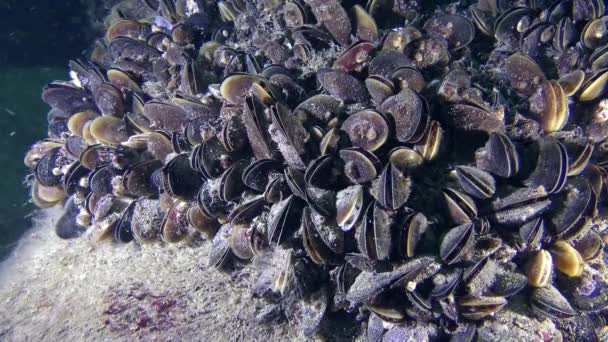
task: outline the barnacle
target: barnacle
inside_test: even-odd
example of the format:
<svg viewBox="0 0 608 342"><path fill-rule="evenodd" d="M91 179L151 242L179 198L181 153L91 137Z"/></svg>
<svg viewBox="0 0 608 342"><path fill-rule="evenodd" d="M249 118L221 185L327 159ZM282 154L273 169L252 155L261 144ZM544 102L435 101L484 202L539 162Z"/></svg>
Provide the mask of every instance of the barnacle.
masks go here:
<svg viewBox="0 0 608 342"><path fill-rule="evenodd" d="M369 317L365 324L368 339L405 336L412 323L434 327L432 338L473 339L479 326L515 305L530 316L548 317L558 323L573 317L581 324L571 324L563 332L568 337L595 337L595 331L575 331L592 321L599 330L608 308L605 242L606 142L605 94L608 87L608 51L604 2L596 0L509 2L482 0L466 8L459 2L440 7L414 0L373 0L361 5L334 0L236 1L124 0L108 18L107 32L87 61L70 61L71 82L53 82L43 89L43 100L50 105L48 138L34 145L24 160L33 173L32 200L41 207L64 204L64 213L55 230L62 239L90 235L99 241L111 238L120 243L174 243L203 234L213 246L209 263L220 270L242 267L250 260L262 260L254 292L265 299L303 333L314 334L330 310L351 318L356 309ZM489 39L496 43L495 48L482 44Z"/></svg>

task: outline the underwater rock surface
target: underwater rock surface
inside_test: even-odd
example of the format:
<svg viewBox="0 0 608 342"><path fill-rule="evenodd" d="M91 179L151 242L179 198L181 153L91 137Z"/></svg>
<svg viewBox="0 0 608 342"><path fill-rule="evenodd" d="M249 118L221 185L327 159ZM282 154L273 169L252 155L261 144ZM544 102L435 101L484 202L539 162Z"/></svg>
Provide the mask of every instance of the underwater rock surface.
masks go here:
<svg viewBox="0 0 608 342"><path fill-rule="evenodd" d="M515 323L514 336L531 340L594 339L605 333L608 281L604 249L607 236L605 201L608 172L606 110L608 82L608 22L603 1L494 1L431 3L414 0L372 0L363 5L347 0L263 1L123 0L106 19L107 30L88 60L70 61L71 82L53 81L43 90L42 99L50 106L48 138L34 145L24 161L31 170L31 200L41 207L63 206L54 228L59 238L113 251L120 260L131 251L175 254L177 261L189 256L204 264L187 270L218 280L233 297L242 285L252 305L247 311L250 322L287 329L299 336L364 336L369 340L494 340ZM113 331L165 331L188 314L193 293L151 287L141 280L113 285L99 296L106 329ZM102 257L94 269L114 270ZM214 305L226 305L222 297L214 297Z"/></svg>

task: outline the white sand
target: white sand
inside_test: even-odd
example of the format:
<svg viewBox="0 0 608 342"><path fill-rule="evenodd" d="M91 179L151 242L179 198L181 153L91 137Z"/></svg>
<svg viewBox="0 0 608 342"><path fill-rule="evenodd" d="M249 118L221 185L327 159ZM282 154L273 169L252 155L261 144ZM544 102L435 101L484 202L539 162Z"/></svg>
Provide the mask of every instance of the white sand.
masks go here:
<svg viewBox="0 0 608 342"><path fill-rule="evenodd" d="M140 247L133 243L125 245L114 245L110 242L94 244L86 239L64 241L56 237L52 228L59 215L58 208L39 212L35 227L28 232L12 256L2 266L0 273L0 341L35 341L44 340L57 341L140 340L149 341L204 340L209 341L242 340L263 341L300 339L284 324L272 327L261 326L253 322L257 308L261 307L261 301L251 298L251 280L248 268L230 275L207 268L208 242L199 246L173 245L159 245Z"/></svg>

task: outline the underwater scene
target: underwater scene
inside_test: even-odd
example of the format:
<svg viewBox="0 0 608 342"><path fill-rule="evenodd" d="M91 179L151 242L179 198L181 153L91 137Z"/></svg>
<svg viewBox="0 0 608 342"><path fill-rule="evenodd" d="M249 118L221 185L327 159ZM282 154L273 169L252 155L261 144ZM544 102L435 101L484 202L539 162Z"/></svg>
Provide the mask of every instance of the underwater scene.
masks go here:
<svg viewBox="0 0 608 342"><path fill-rule="evenodd" d="M604 0L222 0L81 0L63 2L5 1L2 43L9 48L0 52L0 98L4 175L0 180L0 230L0 341L545 341L608 341L608 161L608 11Z"/></svg>

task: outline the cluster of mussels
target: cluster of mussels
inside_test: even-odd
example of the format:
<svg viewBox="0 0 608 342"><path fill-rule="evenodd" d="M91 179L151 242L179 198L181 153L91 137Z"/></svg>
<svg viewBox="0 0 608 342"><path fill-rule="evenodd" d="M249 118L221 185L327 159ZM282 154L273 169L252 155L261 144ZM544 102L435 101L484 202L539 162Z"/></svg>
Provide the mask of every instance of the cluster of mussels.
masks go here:
<svg viewBox="0 0 608 342"><path fill-rule="evenodd" d="M480 325L507 311L553 320L567 338L595 339L605 323L608 301L608 275L603 251L607 232L603 206L608 172L608 100L602 99L608 87L608 23L603 0L485 0L434 4L417 0L370 0L363 4L348 0L292 0L284 1L125 0L113 9L104 39L98 42L87 61L70 61L71 82L54 82L45 87L42 98L50 106L48 139L34 145L24 161L32 171L31 200L41 208L61 204L65 210L55 229L62 239L85 234L98 241L108 239L123 243L172 243L202 235L212 242L209 264L226 271L252 260L258 276L254 293L269 302L256 318L263 323L286 319L307 335L315 333L329 312L338 312L361 321L369 341L405 337L412 321L433 327L430 337L473 341Z"/></svg>

